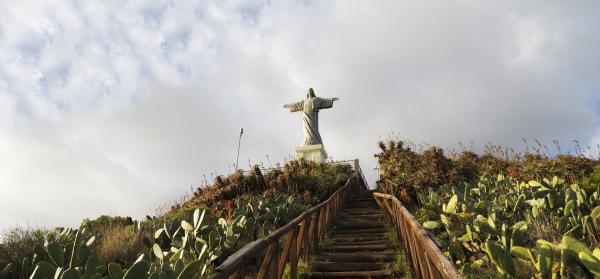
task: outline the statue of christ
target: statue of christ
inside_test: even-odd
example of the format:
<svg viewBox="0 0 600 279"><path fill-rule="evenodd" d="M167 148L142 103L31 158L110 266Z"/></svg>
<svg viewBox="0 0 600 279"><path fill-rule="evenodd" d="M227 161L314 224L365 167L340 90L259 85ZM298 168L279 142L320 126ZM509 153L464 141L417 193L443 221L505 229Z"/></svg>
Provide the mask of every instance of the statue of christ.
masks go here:
<svg viewBox="0 0 600 279"><path fill-rule="evenodd" d="M318 116L319 110L333 107L333 102L339 100L339 98L322 98L316 97L313 89L309 88L306 95L306 99L298 102L284 105L284 108L288 108L292 112L303 111L303 117L304 145L315 145L322 144L322 142L318 127Z"/></svg>

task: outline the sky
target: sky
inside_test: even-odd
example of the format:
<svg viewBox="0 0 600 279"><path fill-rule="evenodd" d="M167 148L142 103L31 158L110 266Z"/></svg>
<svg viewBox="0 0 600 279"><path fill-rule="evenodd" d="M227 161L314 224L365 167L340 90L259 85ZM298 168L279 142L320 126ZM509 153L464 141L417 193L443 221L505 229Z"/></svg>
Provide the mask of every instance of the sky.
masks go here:
<svg viewBox="0 0 600 279"><path fill-rule="evenodd" d="M358 158L372 185L376 178L377 141L392 135L449 148L472 141L478 150L488 142L520 148L524 137L550 143L556 138L568 151L575 139L594 148L600 141L600 50L600 1L246 1L16 1L0 0L0 231L17 226L76 226L83 219L106 214L139 217L154 213L159 206L175 200L217 174L227 174L235 163L239 131L243 126L239 166L246 169L250 164L282 161L294 155L294 148L303 142L300 113L288 113L282 105L301 100L310 86L319 97L340 97L331 109L320 111L320 131L327 151L334 160Z"/></svg>

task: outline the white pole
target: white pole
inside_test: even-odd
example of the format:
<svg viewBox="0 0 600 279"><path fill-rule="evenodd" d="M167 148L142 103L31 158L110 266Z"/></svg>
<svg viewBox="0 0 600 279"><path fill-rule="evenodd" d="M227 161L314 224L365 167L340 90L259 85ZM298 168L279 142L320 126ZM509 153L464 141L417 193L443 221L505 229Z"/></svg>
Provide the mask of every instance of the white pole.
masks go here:
<svg viewBox="0 0 600 279"><path fill-rule="evenodd" d="M239 170L238 169L239 155L241 142L241 138L243 134L243 128L241 128L239 137L238 142L237 158L236 159L235 171Z"/></svg>

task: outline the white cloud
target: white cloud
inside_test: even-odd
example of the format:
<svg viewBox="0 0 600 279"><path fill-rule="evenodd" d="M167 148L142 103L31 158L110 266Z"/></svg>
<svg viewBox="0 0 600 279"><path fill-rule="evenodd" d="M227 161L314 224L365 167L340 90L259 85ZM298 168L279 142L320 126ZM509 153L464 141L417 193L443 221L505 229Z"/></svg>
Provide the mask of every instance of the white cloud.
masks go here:
<svg viewBox="0 0 600 279"><path fill-rule="evenodd" d="M287 113L281 105L301 98L307 86L313 86L319 96L342 98L333 109L321 112L322 136L329 153L337 159L360 157L366 170L373 167L377 139L394 131L412 139L454 147L457 141L520 145L522 137L550 140L593 142L598 127L597 104L592 101L600 86L600 39L596 14L599 3L536 5L519 2L446 3L442 1L400 2L287 2L224 1L208 3L158 1L146 2L105 1L101 2L21 1L0 6L0 170L0 227L27 222L43 225L73 225L83 218L105 213L141 216L203 181L202 175L215 171L224 173L234 161L239 127L245 127L241 165L246 166L248 160L266 163L265 153L275 162L284 159L302 139L299 115Z"/></svg>

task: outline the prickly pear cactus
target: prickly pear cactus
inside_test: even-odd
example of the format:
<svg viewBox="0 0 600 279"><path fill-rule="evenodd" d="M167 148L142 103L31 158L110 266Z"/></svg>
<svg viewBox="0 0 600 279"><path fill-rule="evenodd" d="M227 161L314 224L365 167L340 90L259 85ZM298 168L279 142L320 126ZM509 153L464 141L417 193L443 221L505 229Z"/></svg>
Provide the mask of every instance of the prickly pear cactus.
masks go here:
<svg viewBox="0 0 600 279"><path fill-rule="evenodd" d="M513 260L503 247L499 245L492 241L487 241L485 244L485 250L489 257L496 267L502 274L506 274L516 278L516 268L514 264Z"/></svg>

